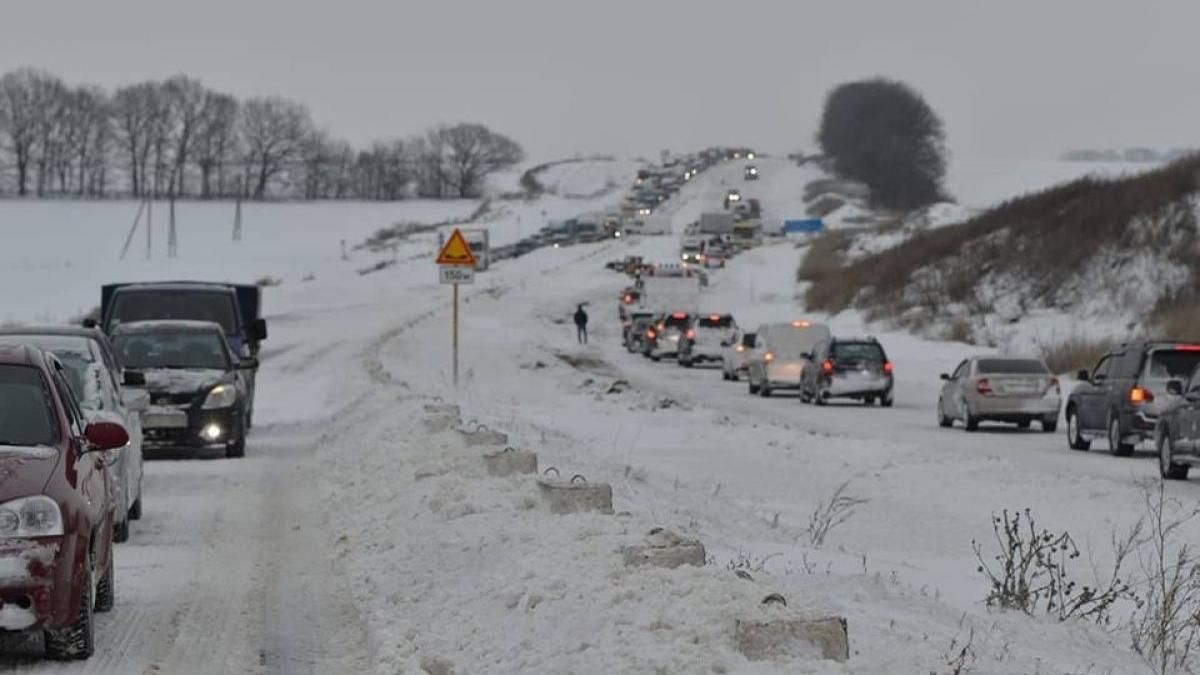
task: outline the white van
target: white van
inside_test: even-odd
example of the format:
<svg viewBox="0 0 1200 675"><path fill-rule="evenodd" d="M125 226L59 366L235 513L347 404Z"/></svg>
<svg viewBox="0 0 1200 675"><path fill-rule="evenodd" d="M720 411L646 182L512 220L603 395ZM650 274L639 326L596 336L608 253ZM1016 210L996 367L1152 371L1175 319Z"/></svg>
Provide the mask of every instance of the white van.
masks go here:
<svg viewBox="0 0 1200 675"><path fill-rule="evenodd" d="M769 397L775 390L799 390L804 369L811 364L809 356L817 345L831 337L831 332L827 325L815 323L805 320L796 320L789 323L774 323L760 326L756 332L755 345L747 363L747 369L749 393Z"/></svg>

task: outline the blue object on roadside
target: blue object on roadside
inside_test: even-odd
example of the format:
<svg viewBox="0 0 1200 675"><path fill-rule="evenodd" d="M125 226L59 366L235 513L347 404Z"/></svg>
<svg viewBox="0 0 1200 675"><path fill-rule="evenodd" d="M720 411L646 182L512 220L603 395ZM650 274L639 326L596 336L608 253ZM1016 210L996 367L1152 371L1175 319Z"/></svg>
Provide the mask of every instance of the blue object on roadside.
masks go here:
<svg viewBox="0 0 1200 675"><path fill-rule="evenodd" d="M784 220L784 233L789 234L812 233L821 232L824 228L824 224L822 219L818 218L806 219Z"/></svg>

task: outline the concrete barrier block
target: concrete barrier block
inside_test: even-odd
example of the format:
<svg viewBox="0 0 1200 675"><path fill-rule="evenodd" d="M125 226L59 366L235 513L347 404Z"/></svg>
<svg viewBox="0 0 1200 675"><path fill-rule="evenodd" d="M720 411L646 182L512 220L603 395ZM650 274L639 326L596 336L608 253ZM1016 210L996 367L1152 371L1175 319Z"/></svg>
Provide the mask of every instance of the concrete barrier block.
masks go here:
<svg viewBox="0 0 1200 675"><path fill-rule="evenodd" d="M508 443L508 435L501 432L492 431L485 426L479 424L475 429L470 431L459 428L459 433L468 447L491 446L506 446Z"/></svg>
<svg viewBox="0 0 1200 675"><path fill-rule="evenodd" d="M849 660L849 647L847 623L843 617L822 617L818 618L780 618L768 620L740 619L735 622L735 639L737 651L750 660L757 661L784 658L790 659L797 658L822 659L843 662Z"/></svg>
<svg viewBox="0 0 1200 675"><path fill-rule="evenodd" d="M576 475L569 481L558 479L542 478L537 481L542 502L554 514L566 514L590 511L597 511L612 515L612 487L606 483L589 483L581 476Z"/></svg>
<svg viewBox="0 0 1200 675"><path fill-rule="evenodd" d="M483 458L489 475L496 477L503 477L520 474L536 474L538 469L537 453L515 449L507 446L503 451L484 454Z"/></svg>
<svg viewBox="0 0 1200 675"><path fill-rule="evenodd" d="M683 565L704 566L706 559L705 548L699 540L687 539L673 532L660 528L655 528L647 536L643 544L626 547L622 551L624 563L628 567L653 566L668 568L675 568Z"/></svg>

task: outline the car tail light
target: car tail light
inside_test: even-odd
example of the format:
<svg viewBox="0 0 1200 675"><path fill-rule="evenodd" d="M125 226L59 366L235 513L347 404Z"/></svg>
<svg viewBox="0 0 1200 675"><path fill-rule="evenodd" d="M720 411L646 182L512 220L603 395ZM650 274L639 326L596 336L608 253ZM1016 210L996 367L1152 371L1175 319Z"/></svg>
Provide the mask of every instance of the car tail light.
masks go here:
<svg viewBox="0 0 1200 675"><path fill-rule="evenodd" d="M648 339L654 339L656 336L655 330L651 329L647 331L646 335Z"/></svg>
<svg viewBox="0 0 1200 675"><path fill-rule="evenodd" d="M1200 351L1200 345L1190 344L1177 344L1174 348L1178 351Z"/></svg>
<svg viewBox="0 0 1200 675"><path fill-rule="evenodd" d="M806 320L798 320L792 322L792 326L798 328L806 328L811 326L810 322Z"/></svg>
<svg viewBox="0 0 1200 675"><path fill-rule="evenodd" d="M717 314L713 314L709 316L710 321L717 322L719 322L721 317Z"/></svg>
<svg viewBox="0 0 1200 675"><path fill-rule="evenodd" d="M832 360L826 359L822 364L821 368L823 374L832 374L834 371L834 365Z"/></svg>
<svg viewBox="0 0 1200 675"><path fill-rule="evenodd" d="M892 375L894 371L894 366L890 361L886 361L883 365L883 371L885 374Z"/></svg>
<svg viewBox="0 0 1200 675"><path fill-rule="evenodd" d="M1059 381L1057 377L1051 377L1049 379L1046 391L1046 394L1048 394L1052 391L1057 395L1061 393Z"/></svg>
<svg viewBox="0 0 1200 675"><path fill-rule="evenodd" d="M976 382L976 392L982 395L992 395L993 391L990 382L986 377L981 379Z"/></svg>
<svg viewBox="0 0 1200 675"><path fill-rule="evenodd" d="M624 302L627 304L631 304L633 301L633 296L628 294L624 296Z"/></svg>
<svg viewBox="0 0 1200 675"><path fill-rule="evenodd" d="M1152 402L1155 399L1151 391L1139 386L1134 386L1129 393L1129 398L1130 402L1136 405Z"/></svg>
<svg viewBox="0 0 1200 675"><path fill-rule="evenodd" d="M672 317L676 319L683 319L687 318L687 314L684 312L676 312L672 314Z"/></svg>
<svg viewBox="0 0 1200 675"><path fill-rule="evenodd" d="M774 360L774 354L770 352L766 352L763 357L764 361L764 362L768 362L768 363Z"/></svg>
<svg viewBox="0 0 1200 675"><path fill-rule="evenodd" d="M745 346L741 344L737 344L735 348L735 351L740 353L745 351Z"/></svg>
<svg viewBox="0 0 1200 675"><path fill-rule="evenodd" d="M687 339L694 339L696 335L696 331L693 329L688 329L685 335Z"/></svg>

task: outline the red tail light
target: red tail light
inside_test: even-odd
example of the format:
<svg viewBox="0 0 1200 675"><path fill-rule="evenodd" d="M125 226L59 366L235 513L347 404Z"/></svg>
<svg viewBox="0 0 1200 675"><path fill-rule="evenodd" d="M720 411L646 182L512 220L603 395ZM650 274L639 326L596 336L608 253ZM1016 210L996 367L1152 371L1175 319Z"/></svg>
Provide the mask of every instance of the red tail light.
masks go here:
<svg viewBox="0 0 1200 675"><path fill-rule="evenodd" d="M894 370L893 364L889 360L883 364L883 372L889 375L893 374Z"/></svg>
<svg viewBox="0 0 1200 675"><path fill-rule="evenodd" d="M683 319L687 318L687 314L684 312L676 312L672 314L672 317L676 319Z"/></svg>
<svg viewBox="0 0 1200 675"><path fill-rule="evenodd" d="M1129 398L1130 402L1136 405L1152 402L1154 399L1153 393L1143 387L1134 386L1129 393Z"/></svg>
<svg viewBox="0 0 1200 675"><path fill-rule="evenodd" d="M648 339L653 339L657 336L656 335L655 331L653 329L647 330L646 335Z"/></svg>
<svg viewBox="0 0 1200 675"><path fill-rule="evenodd" d="M720 315L716 314L711 314L709 317L710 321L717 322L721 319Z"/></svg>
<svg viewBox="0 0 1200 675"><path fill-rule="evenodd" d="M827 374L832 374L834 371L834 363L828 359L823 362L821 367L822 373Z"/></svg>
<svg viewBox="0 0 1200 675"><path fill-rule="evenodd" d="M630 304L634 301L632 295L625 295L624 297L624 301L626 304Z"/></svg>
<svg viewBox="0 0 1200 675"><path fill-rule="evenodd" d="M690 339L694 339L696 335L696 333L694 329L689 329L686 333L686 338Z"/></svg>
<svg viewBox="0 0 1200 675"><path fill-rule="evenodd" d="M1060 385L1059 381L1057 377L1050 377L1046 392L1048 394L1052 389L1056 394L1056 395L1061 393Z"/></svg>
<svg viewBox="0 0 1200 675"><path fill-rule="evenodd" d="M1174 348L1178 351L1200 351L1200 345L1190 344L1177 344Z"/></svg>
<svg viewBox="0 0 1200 675"><path fill-rule="evenodd" d="M994 394L989 381L986 377L981 379L976 382L976 392L986 396Z"/></svg>

